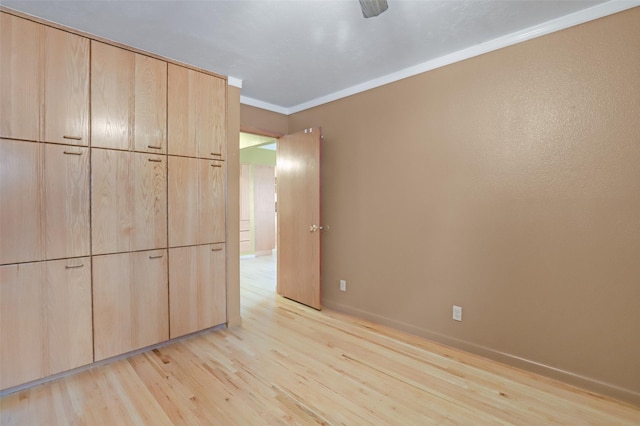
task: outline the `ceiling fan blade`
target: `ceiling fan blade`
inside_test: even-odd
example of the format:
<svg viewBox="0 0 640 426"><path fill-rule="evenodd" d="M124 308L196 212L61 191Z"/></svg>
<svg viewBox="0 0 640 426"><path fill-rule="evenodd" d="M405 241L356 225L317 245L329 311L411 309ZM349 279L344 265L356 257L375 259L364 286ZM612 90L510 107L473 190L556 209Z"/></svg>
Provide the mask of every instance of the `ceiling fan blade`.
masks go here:
<svg viewBox="0 0 640 426"><path fill-rule="evenodd" d="M388 9L388 5L387 0L359 0L362 12L365 18L375 17L379 15Z"/></svg>

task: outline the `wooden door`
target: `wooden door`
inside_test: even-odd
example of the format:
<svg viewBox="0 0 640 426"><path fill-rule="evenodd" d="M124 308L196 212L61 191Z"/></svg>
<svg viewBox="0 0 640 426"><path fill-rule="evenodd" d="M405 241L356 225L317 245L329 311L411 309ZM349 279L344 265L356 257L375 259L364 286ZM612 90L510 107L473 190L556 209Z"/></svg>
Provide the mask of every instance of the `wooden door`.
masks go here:
<svg viewBox="0 0 640 426"><path fill-rule="evenodd" d="M6 13L0 13L0 138L8 138L35 141L39 139L40 110L41 100L41 80L40 41L42 26L31 21L13 16Z"/></svg>
<svg viewBox="0 0 640 426"><path fill-rule="evenodd" d="M43 210L44 236L44 253L45 259L57 259L73 257L86 256L90 255L90 199L89 148L61 145L43 144L44 148L44 206Z"/></svg>
<svg viewBox="0 0 640 426"><path fill-rule="evenodd" d="M201 158L207 158L220 160L224 160L226 153L226 82L220 78L202 73L196 73L197 84L198 90L196 99L197 103L197 123L198 127L197 142L198 156Z"/></svg>
<svg viewBox="0 0 640 426"><path fill-rule="evenodd" d="M207 161L193 158L168 156L168 226L169 246L173 247L198 244L198 223L199 219L198 208L198 182L199 178L198 169L198 163Z"/></svg>
<svg viewBox="0 0 640 426"><path fill-rule="evenodd" d="M197 136L198 128L197 113L198 85L197 72L174 64L168 64L168 93L167 97L168 149L168 154L192 157L197 157L198 153L197 144Z"/></svg>
<svg viewBox="0 0 640 426"><path fill-rule="evenodd" d="M198 200L198 244L203 244L216 243L225 241L225 214L226 210L225 205L225 163L221 161L197 160L199 169L198 173L199 177Z"/></svg>
<svg viewBox="0 0 640 426"><path fill-rule="evenodd" d="M150 152L160 154L166 153L167 119L167 63L163 61L139 54L135 54L135 82L134 127L133 131L134 139L134 150L142 152Z"/></svg>
<svg viewBox="0 0 640 426"><path fill-rule="evenodd" d="M47 142L88 146L89 140L89 52L90 48L89 39L49 27L44 25L42 47L44 55L44 111L41 140Z"/></svg>
<svg viewBox="0 0 640 426"><path fill-rule="evenodd" d="M321 286L320 265L321 246L320 195L320 158L321 130L317 127L294 134L285 136L279 139L277 148L278 204L278 261L277 288L278 294L317 309L321 309Z"/></svg>
<svg viewBox="0 0 640 426"><path fill-rule="evenodd" d="M167 260L166 250L156 250L93 257L94 348L96 361L145 347L168 339Z"/></svg>
<svg viewBox="0 0 640 426"><path fill-rule="evenodd" d="M114 149L128 150L132 148L133 124L135 55L130 51L92 40L91 45L91 143L92 147L100 147Z"/></svg>
<svg viewBox="0 0 640 426"><path fill-rule="evenodd" d="M42 294L43 298L43 327L45 331L45 340L41 343L45 349L45 376L55 374L85 365L93 362L93 341L91 283L91 261L89 257L44 262L44 277Z"/></svg>
<svg viewBox="0 0 640 426"><path fill-rule="evenodd" d="M92 148L91 168L92 178L91 207L92 227L92 254L101 254L127 252L131 249L131 238L133 230L132 181L131 152Z"/></svg>
<svg viewBox="0 0 640 426"><path fill-rule="evenodd" d="M42 277L42 263L27 263L23 264L0 266L0 343L0 391L20 384L44 377L43 352L44 332L42 324L42 316L43 298L41 281Z"/></svg>
<svg viewBox="0 0 640 426"><path fill-rule="evenodd" d="M226 260L224 244L212 244L169 249L169 274L170 324L171 338L177 337L218 325L226 322L226 272L225 264Z"/></svg>
<svg viewBox="0 0 640 426"><path fill-rule="evenodd" d="M240 218L240 253L243 253L252 251L251 232L250 210L251 190L250 192L251 164L241 164L240 167Z"/></svg>
<svg viewBox="0 0 640 426"><path fill-rule="evenodd" d="M36 261L42 259L41 195L40 177L41 169L41 151L40 144L33 142L26 142L0 139L0 215L0 264Z"/></svg>
<svg viewBox="0 0 640 426"><path fill-rule="evenodd" d="M133 231L131 246L132 251L156 249L167 247L167 161L166 156L142 153L133 153Z"/></svg>

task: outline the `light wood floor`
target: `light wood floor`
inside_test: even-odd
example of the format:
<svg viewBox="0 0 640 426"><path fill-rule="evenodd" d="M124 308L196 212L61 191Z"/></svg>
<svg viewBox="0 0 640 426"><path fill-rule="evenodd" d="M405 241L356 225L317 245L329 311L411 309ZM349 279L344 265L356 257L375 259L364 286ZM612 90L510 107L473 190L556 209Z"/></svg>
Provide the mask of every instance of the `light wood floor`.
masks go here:
<svg viewBox="0 0 640 426"><path fill-rule="evenodd" d="M599 424L604 425L640 425L640 409L588 393L563 384L328 310L317 312L274 295L274 264L264 257L253 260L242 260L243 327L212 332L5 397L0 400L0 425L123 425L134 424L159 425L267 425L290 424L403 425L455 424L478 425L494 424L547 425Z"/></svg>

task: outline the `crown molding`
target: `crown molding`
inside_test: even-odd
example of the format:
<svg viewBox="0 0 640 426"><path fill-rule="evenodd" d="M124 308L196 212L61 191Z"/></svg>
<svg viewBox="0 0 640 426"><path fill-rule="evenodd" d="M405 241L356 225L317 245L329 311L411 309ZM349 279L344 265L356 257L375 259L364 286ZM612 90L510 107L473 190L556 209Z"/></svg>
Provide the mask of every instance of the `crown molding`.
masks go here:
<svg viewBox="0 0 640 426"><path fill-rule="evenodd" d="M235 77L229 76L227 78L228 85L242 89L243 80Z"/></svg>
<svg viewBox="0 0 640 426"><path fill-rule="evenodd" d="M559 31L594 20L640 6L640 0L612 0L565 16L503 36L411 67L311 100L291 107L284 107L241 96L241 103L243 103L283 114L289 115L394 82L464 60Z"/></svg>

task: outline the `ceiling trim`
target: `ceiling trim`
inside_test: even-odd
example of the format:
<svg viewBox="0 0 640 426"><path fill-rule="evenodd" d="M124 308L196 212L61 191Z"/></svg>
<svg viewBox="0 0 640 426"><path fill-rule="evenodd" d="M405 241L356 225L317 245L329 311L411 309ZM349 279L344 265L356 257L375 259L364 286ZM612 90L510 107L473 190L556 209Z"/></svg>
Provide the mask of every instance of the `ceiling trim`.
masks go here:
<svg viewBox="0 0 640 426"><path fill-rule="evenodd" d="M241 89L242 87L243 80L235 77L229 76L227 77L228 85L239 88Z"/></svg>
<svg viewBox="0 0 640 426"><path fill-rule="evenodd" d="M255 99L244 96L241 95L240 100L241 104L252 106L263 109L282 114L286 115L290 115L292 113L290 108L283 107Z"/></svg>
<svg viewBox="0 0 640 426"><path fill-rule="evenodd" d="M493 51L555 32L640 6L640 0L613 0L516 32L416 65L321 97L287 108L244 96L241 96L241 103L279 113L289 115L362 92L410 77Z"/></svg>

